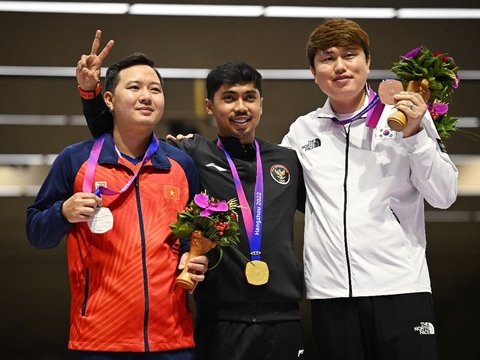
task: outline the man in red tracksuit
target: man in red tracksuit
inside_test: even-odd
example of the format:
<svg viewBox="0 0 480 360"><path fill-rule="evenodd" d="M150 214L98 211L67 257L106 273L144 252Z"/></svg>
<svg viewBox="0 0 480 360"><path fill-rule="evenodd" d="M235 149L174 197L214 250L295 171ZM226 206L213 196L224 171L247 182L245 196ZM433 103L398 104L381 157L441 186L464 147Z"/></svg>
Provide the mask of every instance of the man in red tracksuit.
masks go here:
<svg viewBox="0 0 480 360"><path fill-rule="evenodd" d="M71 292L71 304L69 349L76 350L77 359L134 359L193 360L193 336L191 313L187 307L185 291L174 284L179 260L180 244L171 233L169 226L199 190L198 174L191 158L183 152L158 140L153 131L163 114L164 102L162 79L149 58L141 54L134 54L111 66L107 72L105 102L113 115L114 130L98 138L72 145L63 150L54 163L34 203L27 209L27 236L32 245L37 248L52 248L67 234L68 264ZM207 259L203 256L194 259L191 268L202 273L192 277L198 281L203 280Z"/></svg>

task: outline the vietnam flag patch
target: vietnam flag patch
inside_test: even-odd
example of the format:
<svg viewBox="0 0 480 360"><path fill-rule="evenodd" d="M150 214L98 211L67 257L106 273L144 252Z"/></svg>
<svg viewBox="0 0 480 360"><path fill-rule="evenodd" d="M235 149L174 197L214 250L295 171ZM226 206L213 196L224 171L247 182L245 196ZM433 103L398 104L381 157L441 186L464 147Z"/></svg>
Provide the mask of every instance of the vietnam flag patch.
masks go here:
<svg viewBox="0 0 480 360"><path fill-rule="evenodd" d="M180 196L180 188L176 186L168 185L164 185L164 196L166 199L170 199L178 201Z"/></svg>

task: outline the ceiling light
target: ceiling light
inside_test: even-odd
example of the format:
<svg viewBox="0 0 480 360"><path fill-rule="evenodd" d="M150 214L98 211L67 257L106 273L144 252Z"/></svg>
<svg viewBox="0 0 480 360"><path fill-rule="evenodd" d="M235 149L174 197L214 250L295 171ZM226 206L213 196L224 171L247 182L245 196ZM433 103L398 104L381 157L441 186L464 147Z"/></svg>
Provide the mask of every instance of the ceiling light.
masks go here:
<svg viewBox="0 0 480 360"><path fill-rule="evenodd" d="M397 17L400 19L480 19L480 9L458 8L444 8L440 9L426 8L405 8L397 10Z"/></svg>
<svg viewBox="0 0 480 360"><path fill-rule="evenodd" d="M264 16L269 17L279 17L302 18L335 18L339 17L344 18L394 18L396 14L394 8L382 8L338 7L316 7L284 6L267 6L265 10Z"/></svg>
<svg viewBox="0 0 480 360"><path fill-rule="evenodd" d="M60 67L38 66L0 66L0 76L20 76L43 77L75 77L75 67ZM306 69L257 69L262 75L265 80L310 80L312 77L310 70ZM205 68L156 68L164 78L185 79L205 79L210 70ZM389 70L371 69L368 78L371 80L380 80L388 78L395 78L394 74ZM462 81L469 80L480 80L480 70L459 70L458 75ZM105 66L101 71L103 77L107 69Z"/></svg>
<svg viewBox="0 0 480 360"><path fill-rule="evenodd" d="M128 13L129 3L107 3L85 2L48 2L26 1L0 1L0 11L19 12L32 12L55 13L106 14L124 14Z"/></svg>
<svg viewBox="0 0 480 360"><path fill-rule="evenodd" d="M0 66L0 76L35 76L58 77L74 77L76 68L74 67L62 67L40 66Z"/></svg>
<svg viewBox="0 0 480 360"><path fill-rule="evenodd" d="M131 4L129 14L140 15L190 16L214 16L237 17L258 17L262 15L264 7L260 6L223 5L190 5L184 4L180 5L170 4Z"/></svg>

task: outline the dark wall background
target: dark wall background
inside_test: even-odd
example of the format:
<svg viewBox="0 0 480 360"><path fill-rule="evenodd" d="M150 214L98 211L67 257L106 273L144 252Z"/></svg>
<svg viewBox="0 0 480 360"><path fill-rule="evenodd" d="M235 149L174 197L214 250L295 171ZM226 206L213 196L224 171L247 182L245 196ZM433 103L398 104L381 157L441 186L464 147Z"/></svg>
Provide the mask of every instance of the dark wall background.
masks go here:
<svg viewBox="0 0 480 360"><path fill-rule="evenodd" d="M241 59L260 69L307 69L304 51L306 37L323 19L175 17L10 13L0 12L0 65L47 66L75 66L80 55L89 52L95 29L100 28L104 33L104 41L113 38L116 44L105 65L136 51L143 51L156 60L157 67L210 68L226 60ZM42 251L32 249L24 236L25 209L33 200L32 196L0 197L0 327L1 359L67 359L69 296L65 243L54 249ZM426 205L430 215L427 223L428 255L438 321L437 330L442 360L459 359L480 359L477 325L480 321L479 309L480 245L480 196L462 194L448 211L435 211ZM462 70L479 70L480 48L476 45L480 29L480 20L377 20L357 19L371 37L373 62L372 69L386 70L401 55L423 43L433 50L450 52ZM80 115L81 111L73 73L71 77L26 77L0 76L0 115ZM325 99L311 80L265 80L264 114L257 135L272 142L279 142L294 118L323 104ZM56 154L66 145L90 137L86 127L79 125L26 125L20 124L0 125L0 154ZM195 90L196 80L165 79L167 106L164 118L158 129L160 135L168 133L171 122L182 121L194 126L208 136L215 136L216 131L210 120L196 111L195 101L200 96ZM451 114L460 117L479 117L478 96L480 88L479 80L462 80L451 107ZM8 181L0 166L0 186L7 183L39 185L49 169L45 166L11 166L6 170L15 177ZM354 6L429 7L479 7L474 1L423 1L403 0L395 3L359 0ZM451 155L479 155L479 141L460 131L445 143ZM302 303L305 323L307 359L315 359L310 329L308 301ZM295 248L301 259L303 216L298 215ZM322 1L322 6L353 6L348 0ZM288 1L265 1L260 5L293 5ZM298 4L319 6L319 1L300 0ZM260 3L253 0L234 2L245 5ZM230 3L226 1L195 1L199 3ZM477 127L469 130L478 135L480 131ZM372 84L375 89L378 83L374 79Z"/></svg>

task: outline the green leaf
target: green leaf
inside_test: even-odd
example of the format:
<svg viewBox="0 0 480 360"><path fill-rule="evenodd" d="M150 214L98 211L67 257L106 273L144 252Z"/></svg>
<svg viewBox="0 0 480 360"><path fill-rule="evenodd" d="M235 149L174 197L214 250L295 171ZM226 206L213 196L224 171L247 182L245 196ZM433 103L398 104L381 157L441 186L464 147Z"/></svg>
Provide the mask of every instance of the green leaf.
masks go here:
<svg viewBox="0 0 480 360"><path fill-rule="evenodd" d="M194 224L190 223L189 221L178 226L175 225L177 224L173 224L169 227L171 227L172 231L177 238L181 238L188 237L195 229L195 228Z"/></svg>

